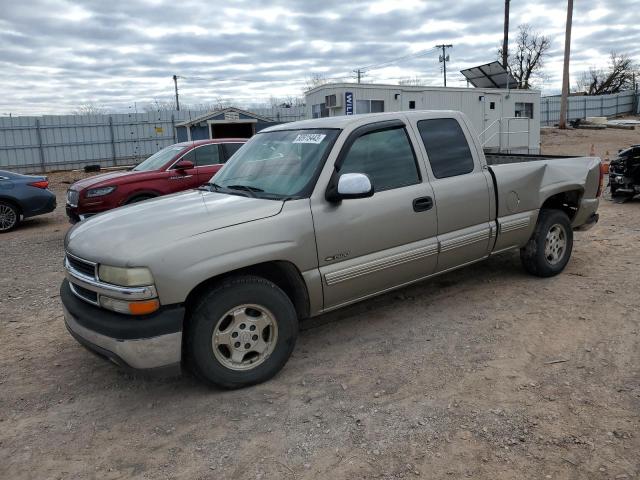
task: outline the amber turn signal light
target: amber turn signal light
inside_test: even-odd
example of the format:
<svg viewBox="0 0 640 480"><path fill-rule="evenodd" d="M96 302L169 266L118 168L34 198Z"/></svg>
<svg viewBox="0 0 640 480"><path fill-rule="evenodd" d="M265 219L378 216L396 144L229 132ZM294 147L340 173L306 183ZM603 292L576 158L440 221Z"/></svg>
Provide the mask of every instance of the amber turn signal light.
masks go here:
<svg viewBox="0 0 640 480"><path fill-rule="evenodd" d="M159 309L159 303L157 299L153 299L153 300L134 302L129 303L129 310L132 315L144 315L152 313Z"/></svg>

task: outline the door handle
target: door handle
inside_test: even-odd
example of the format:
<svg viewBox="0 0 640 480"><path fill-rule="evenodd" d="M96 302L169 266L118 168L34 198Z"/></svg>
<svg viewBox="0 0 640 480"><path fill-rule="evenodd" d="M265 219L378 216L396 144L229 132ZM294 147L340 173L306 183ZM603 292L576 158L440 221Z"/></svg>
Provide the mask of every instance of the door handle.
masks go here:
<svg viewBox="0 0 640 480"><path fill-rule="evenodd" d="M424 197L420 197L413 200L413 210L416 212L420 212L430 210L433 206L433 199L429 196Z"/></svg>

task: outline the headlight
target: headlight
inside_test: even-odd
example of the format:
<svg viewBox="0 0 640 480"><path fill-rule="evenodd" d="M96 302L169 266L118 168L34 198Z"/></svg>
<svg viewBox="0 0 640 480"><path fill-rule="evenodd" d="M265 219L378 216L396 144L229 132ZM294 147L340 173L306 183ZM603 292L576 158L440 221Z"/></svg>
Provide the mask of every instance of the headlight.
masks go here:
<svg viewBox="0 0 640 480"><path fill-rule="evenodd" d="M116 267L105 265L100 265L98 271L99 279L105 282L116 285L125 286L143 286L154 285L153 277L149 269L144 267L126 268Z"/></svg>
<svg viewBox="0 0 640 480"><path fill-rule="evenodd" d="M86 197L89 198L103 196L107 195L113 192L116 188L115 186L111 186L107 187L101 187L87 190Z"/></svg>

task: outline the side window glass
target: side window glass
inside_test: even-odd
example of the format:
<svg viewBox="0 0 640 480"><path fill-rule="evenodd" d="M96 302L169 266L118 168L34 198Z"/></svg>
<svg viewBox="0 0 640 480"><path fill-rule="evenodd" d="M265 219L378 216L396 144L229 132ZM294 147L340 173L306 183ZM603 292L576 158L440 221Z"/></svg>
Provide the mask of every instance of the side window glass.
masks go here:
<svg viewBox="0 0 640 480"><path fill-rule="evenodd" d="M205 145L200 147L195 150L196 152L197 166L206 166L221 163L219 155L219 150L217 144L212 144L210 145Z"/></svg>
<svg viewBox="0 0 640 480"><path fill-rule="evenodd" d="M474 168L473 158L466 138L457 120L450 118L422 120L417 123L420 134L426 150L433 173L436 178L445 178L470 173Z"/></svg>
<svg viewBox="0 0 640 480"><path fill-rule="evenodd" d="M226 160L230 159L233 154L242 147L243 144L239 143L230 143L226 144L223 144L222 146L224 150Z"/></svg>
<svg viewBox="0 0 640 480"><path fill-rule="evenodd" d="M181 157L178 161L184 161L182 160L191 161L194 165L195 167L196 163L196 154L195 149L191 149L188 153ZM172 170L175 169L175 165L171 167Z"/></svg>
<svg viewBox="0 0 640 480"><path fill-rule="evenodd" d="M420 177L415 158L409 139L404 128L400 127L365 134L358 138L351 146L340 168L340 173L363 173L369 176L373 184L375 191L381 191L419 183Z"/></svg>

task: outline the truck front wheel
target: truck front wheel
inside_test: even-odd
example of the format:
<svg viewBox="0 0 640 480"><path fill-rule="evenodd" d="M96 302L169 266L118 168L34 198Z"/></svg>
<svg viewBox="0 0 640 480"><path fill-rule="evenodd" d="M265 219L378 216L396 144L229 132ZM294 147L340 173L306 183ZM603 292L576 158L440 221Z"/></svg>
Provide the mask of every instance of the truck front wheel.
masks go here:
<svg viewBox="0 0 640 480"><path fill-rule="evenodd" d="M252 276L237 276L225 280L202 297L195 307L190 317L186 333L186 349L187 361L195 375L210 383L225 388L238 388L266 381L277 373L284 365L292 353L297 338L298 322L296 311L290 299L277 285L263 278Z"/></svg>
<svg viewBox="0 0 640 480"><path fill-rule="evenodd" d="M528 243L520 251L521 260L525 269L531 274L542 277L548 277L556 275L564 269L570 258L573 244L573 232L569 218L564 211L545 209L540 211L537 224L533 234Z"/></svg>

